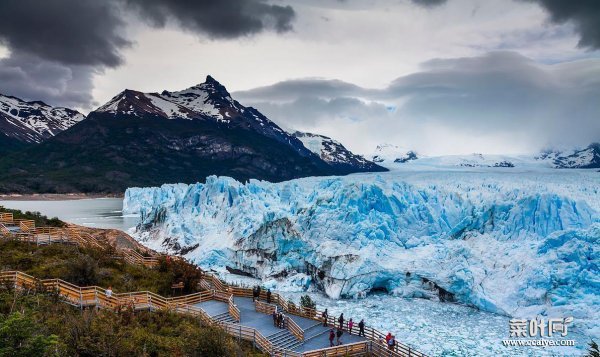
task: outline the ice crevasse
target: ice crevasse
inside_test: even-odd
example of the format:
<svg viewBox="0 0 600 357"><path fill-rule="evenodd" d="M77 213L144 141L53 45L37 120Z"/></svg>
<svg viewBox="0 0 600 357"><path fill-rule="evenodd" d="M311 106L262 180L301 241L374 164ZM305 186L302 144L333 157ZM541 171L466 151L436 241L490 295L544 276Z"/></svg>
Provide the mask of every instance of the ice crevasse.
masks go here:
<svg viewBox="0 0 600 357"><path fill-rule="evenodd" d="M348 297L381 289L402 296L456 301L495 313L526 318L539 315L554 317L573 316L584 331L599 336L600 276L598 268L600 253L600 215L595 204L600 197L595 180L575 193L556 183L545 184L522 182L516 185L514 179L457 180L453 179L411 180L375 174L338 178L307 178L278 183L251 180L246 185L228 177L209 177L204 184L179 184L148 188L129 188L124 196L124 212L142 215L136 234L147 246L184 255L203 267L221 269L226 266L272 282L317 287L333 298Z"/></svg>

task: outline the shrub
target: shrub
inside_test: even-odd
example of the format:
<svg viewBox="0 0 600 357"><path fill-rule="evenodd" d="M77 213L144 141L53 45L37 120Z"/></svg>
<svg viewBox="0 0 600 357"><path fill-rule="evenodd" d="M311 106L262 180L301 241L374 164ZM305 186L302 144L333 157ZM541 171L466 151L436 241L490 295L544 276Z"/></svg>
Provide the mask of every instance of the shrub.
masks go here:
<svg viewBox="0 0 600 357"><path fill-rule="evenodd" d="M300 306L304 308L305 309L312 309L312 310L316 309L316 302L313 301L309 295L302 295L300 301Z"/></svg>

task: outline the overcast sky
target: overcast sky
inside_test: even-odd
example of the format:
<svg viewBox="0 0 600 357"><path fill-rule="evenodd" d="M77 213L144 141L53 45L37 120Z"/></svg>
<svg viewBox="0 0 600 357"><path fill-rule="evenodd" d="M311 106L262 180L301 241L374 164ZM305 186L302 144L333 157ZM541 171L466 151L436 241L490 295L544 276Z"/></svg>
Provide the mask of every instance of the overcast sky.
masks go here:
<svg viewBox="0 0 600 357"><path fill-rule="evenodd" d="M178 90L202 82L209 73L227 87L242 104L254 106L283 127L319 133L333 137L358 153L370 153L378 143L391 143L430 155L472 153L528 153L550 146L569 145L583 146L600 138L600 0L299 0L295 1L179 0L7 0L0 2L0 93L91 111L125 88L147 91Z"/></svg>

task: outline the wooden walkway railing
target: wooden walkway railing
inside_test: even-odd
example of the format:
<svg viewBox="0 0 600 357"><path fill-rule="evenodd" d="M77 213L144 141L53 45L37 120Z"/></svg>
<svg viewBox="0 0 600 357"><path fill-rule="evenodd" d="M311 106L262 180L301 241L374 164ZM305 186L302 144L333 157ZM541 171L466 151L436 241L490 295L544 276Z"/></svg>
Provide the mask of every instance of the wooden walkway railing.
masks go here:
<svg viewBox="0 0 600 357"><path fill-rule="evenodd" d="M292 319L288 316L286 316L285 321L285 328L289 330L291 334L295 336L298 341L304 341L304 330Z"/></svg>
<svg viewBox="0 0 600 357"><path fill-rule="evenodd" d="M282 352L275 351L274 346L256 329L237 324L224 322L215 320L202 309L192 304L215 299L222 300L225 294L217 291L205 291L180 297L168 298L147 291L123 293L116 293L108 296L105 289L96 286L80 287L59 279L38 279L25 273L17 271L0 272L0 282L4 287L8 283L19 289L30 289L34 290L42 287L47 291L53 291L59 294L64 302L81 308L88 307L102 308L114 310L129 308L136 310L142 309L152 311L163 309L196 317L208 325L220 327L232 336L253 342L260 350L273 356L302 357L297 353L288 351ZM239 310L233 303L233 295L224 299L237 310L237 319L239 322Z"/></svg>
<svg viewBox="0 0 600 357"><path fill-rule="evenodd" d="M372 347L371 352L374 356L397 357L426 357L426 355L404 344L397 342L394 350L389 350L385 342L385 335L373 327L365 326L365 336ZM288 314L304 317L317 321L323 322L323 311L315 309L311 309L289 304L285 298L277 293L271 293L271 303L280 306ZM223 282L215 276L205 272L203 279L205 279L216 288L218 286L222 287L222 291L226 292L234 296L247 297L253 297L253 289L229 285ZM328 325L333 326L338 326L337 317L333 316L328 316ZM304 338L298 331L289 330L298 338ZM261 291L260 298L266 302L266 291ZM356 325L350 334L358 335L359 329ZM342 328L346 333L350 333L346 322Z"/></svg>
<svg viewBox="0 0 600 357"><path fill-rule="evenodd" d="M4 212L0 212L0 235L10 239L41 245L54 243L73 244L81 246L105 249L106 247L98 242L92 235L73 225L69 225L65 227L35 227L35 222L32 220L15 220L12 213ZM155 256L146 257L132 249L123 248L118 250L124 261L131 264L142 265L148 267L156 267L159 263L159 259ZM221 290L222 286L216 281L217 290ZM15 227L15 230L10 230L9 227Z"/></svg>

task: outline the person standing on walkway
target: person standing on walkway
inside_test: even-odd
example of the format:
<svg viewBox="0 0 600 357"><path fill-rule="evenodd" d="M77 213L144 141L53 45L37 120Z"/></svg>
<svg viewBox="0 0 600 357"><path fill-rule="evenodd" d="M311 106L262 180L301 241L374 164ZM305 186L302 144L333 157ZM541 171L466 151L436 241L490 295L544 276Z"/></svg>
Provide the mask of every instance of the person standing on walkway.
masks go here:
<svg viewBox="0 0 600 357"><path fill-rule="evenodd" d="M341 338L343 334L343 330L341 329L342 328L338 329L336 333L337 341L336 341L338 346L342 344Z"/></svg>
<svg viewBox="0 0 600 357"><path fill-rule="evenodd" d="M390 332L389 331L385 338L386 345L388 344L390 339L391 339L392 336Z"/></svg>
<svg viewBox="0 0 600 357"><path fill-rule="evenodd" d="M343 329L344 319L343 313L342 312L338 319L339 327L339 329Z"/></svg>
<svg viewBox="0 0 600 357"><path fill-rule="evenodd" d="M269 288L266 293L266 295L267 303L270 304L271 302L271 292Z"/></svg>
<svg viewBox="0 0 600 357"><path fill-rule="evenodd" d="M274 326L277 327L278 327L278 316L277 309L276 307L273 311L272 315L273 319Z"/></svg>
<svg viewBox="0 0 600 357"><path fill-rule="evenodd" d="M330 329L329 338L330 343L330 347L334 347L334 343L333 343L335 336L335 334L333 329L334 328Z"/></svg>
<svg viewBox="0 0 600 357"><path fill-rule="evenodd" d="M359 327L359 332L358 336L366 337L365 336L364 326L365 327L364 319L361 319L361 320L358 325Z"/></svg>
<svg viewBox="0 0 600 357"><path fill-rule="evenodd" d="M395 341L395 337L393 334L390 339L389 339L387 343L389 350L392 350L392 352L395 348L396 343Z"/></svg>
<svg viewBox="0 0 600 357"><path fill-rule="evenodd" d="M261 301L260 300L261 287L259 286L257 286L257 300Z"/></svg>
<svg viewBox="0 0 600 357"><path fill-rule="evenodd" d="M352 333L352 329L354 325L353 319L351 317L348 322L348 330L351 335Z"/></svg>
<svg viewBox="0 0 600 357"><path fill-rule="evenodd" d="M253 288L252 294L253 298L253 303L256 299L257 293L257 288L255 285Z"/></svg>
<svg viewBox="0 0 600 357"><path fill-rule="evenodd" d="M323 326L326 327L328 323L328 311L326 308L325 310L322 314L323 322Z"/></svg>

